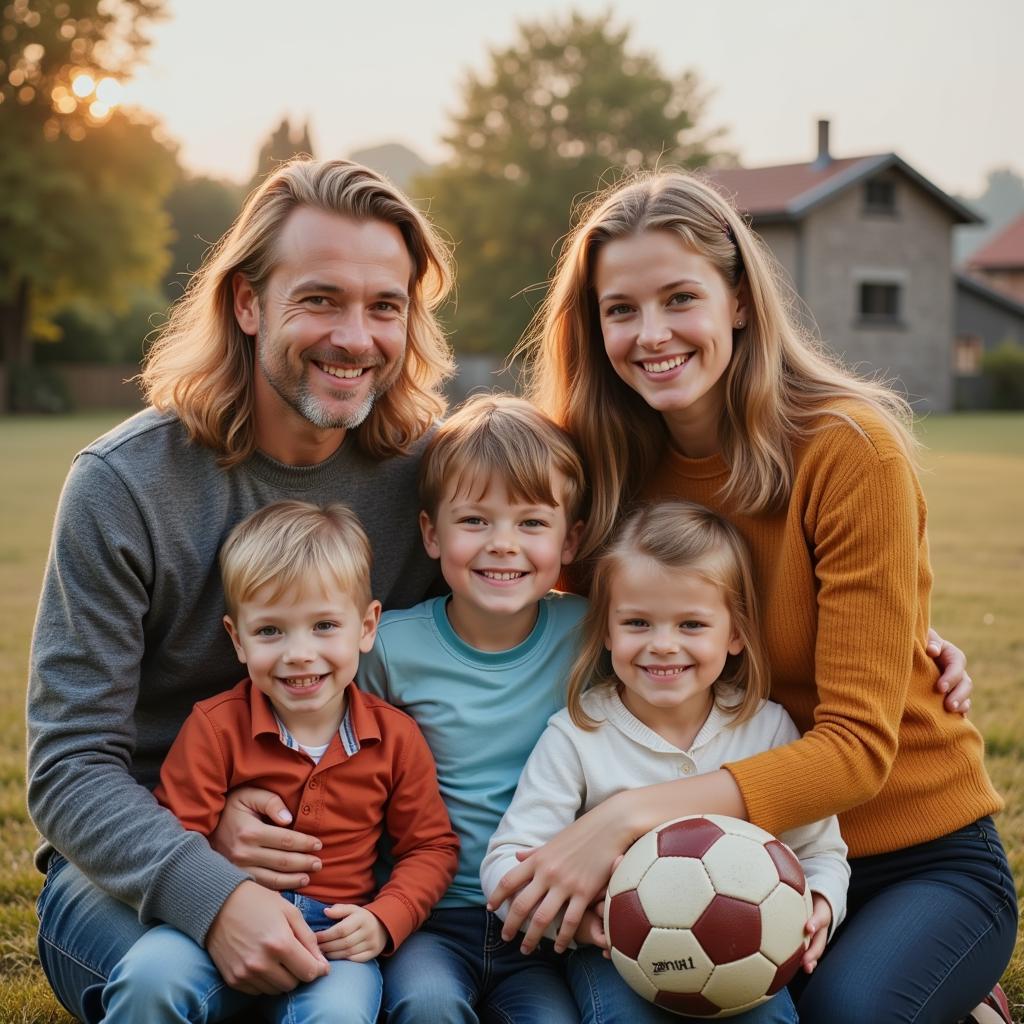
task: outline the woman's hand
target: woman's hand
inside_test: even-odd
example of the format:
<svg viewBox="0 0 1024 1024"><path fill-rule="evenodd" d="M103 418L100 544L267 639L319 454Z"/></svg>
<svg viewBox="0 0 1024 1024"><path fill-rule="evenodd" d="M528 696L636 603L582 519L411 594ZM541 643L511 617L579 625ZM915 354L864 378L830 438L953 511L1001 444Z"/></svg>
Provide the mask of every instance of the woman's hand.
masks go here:
<svg viewBox="0 0 1024 1024"><path fill-rule="evenodd" d="M510 900L502 937L509 942L528 923L521 947L523 954L532 952L546 929L557 918L562 906L566 907L555 941L555 951L564 952L576 933L587 910L607 885L616 857L625 851L634 838L617 797L612 797L570 824L544 846L518 855L522 862L504 876L490 898L488 908L493 909Z"/></svg>
<svg viewBox="0 0 1024 1024"><path fill-rule="evenodd" d="M230 792L216 829L210 837L210 846L237 866L249 872L257 882L269 889L282 890L301 888L309 884L309 875L321 869L321 862L315 855L322 845L319 839L287 828L266 823L266 819L288 825L292 819L280 798L271 792L253 787L241 787Z"/></svg>
<svg viewBox="0 0 1024 1024"><path fill-rule="evenodd" d="M971 703L970 698L973 688L973 682L966 670L966 655L956 646L940 637L934 629L929 629L926 652L936 663L941 673L935 684L936 691L945 695L943 703L947 711L965 716L969 713Z"/></svg>

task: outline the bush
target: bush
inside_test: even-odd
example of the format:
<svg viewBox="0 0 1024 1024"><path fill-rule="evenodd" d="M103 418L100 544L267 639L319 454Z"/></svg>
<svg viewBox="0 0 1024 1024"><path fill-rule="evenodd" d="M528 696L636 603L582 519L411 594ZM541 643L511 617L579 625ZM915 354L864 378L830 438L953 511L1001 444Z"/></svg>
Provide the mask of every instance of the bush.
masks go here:
<svg viewBox="0 0 1024 1024"><path fill-rule="evenodd" d="M71 407L70 397L63 381L51 368L44 366L10 367L10 389L11 407L13 411L56 414L68 412Z"/></svg>
<svg viewBox="0 0 1024 1024"><path fill-rule="evenodd" d="M1011 341L1006 341L998 348L985 354L982 360L982 371L991 384L992 408L999 409L1024 409L1024 347Z"/></svg>

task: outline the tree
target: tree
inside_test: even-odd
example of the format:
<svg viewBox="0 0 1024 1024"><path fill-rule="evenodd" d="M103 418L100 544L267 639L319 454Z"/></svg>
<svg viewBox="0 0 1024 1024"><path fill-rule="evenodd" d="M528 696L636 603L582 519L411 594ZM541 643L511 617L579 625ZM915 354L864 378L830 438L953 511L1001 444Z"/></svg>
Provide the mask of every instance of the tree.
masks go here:
<svg viewBox="0 0 1024 1024"><path fill-rule="evenodd" d="M294 129L286 116L271 133L259 151L255 173L249 183L249 190L255 187L269 174L277 169L280 165L296 156L315 156L307 122L300 131Z"/></svg>
<svg viewBox="0 0 1024 1024"><path fill-rule="evenodd" d="M165 274L164 289L168 299L175 301L182 295L190 277L200 266L207 251L230 226L240 209L244 194L242 187L236 184L202 176L192 177L181 178L166 200L165 209L170 217L174 238L171 248L169 273Z"/></svg>
<svg viewBox="0 0 1024 1024"><path fill-rule="evenodd" d="M447 312L457 349L508 352L522 333L540 296L553 264L557 243L568 227L570 204L629 169L669 162L694 167L708 163L719 134L697 130L704 101L696 76L691 72L673 78L665 74L654 59L629 47L629 28L616 28L610 14L589 18L574 13L566 19L545 23L523 23L512 46L491 50L487 73L467 76L462 92L462 107L447 138L452 157L433 173L418 178L412 187L413 194L429 197L431 215L454 237L459 268L458 307ZM521 290L536 285L536 293L528 302Z"/></svg>
<svg viewBox="0 0 1024 1024"><path fill-rule="evenodd" d="M161 12L162 0L70 0L55 4L15 0L3 8L0 35L0 188L0 342L14 389L31 368L33 334L54 335L52 314L73 300L116 309L125 308L138 288L155 284L165 263L170 227L162 203L176 176L175 153L155 138L153 122L113 109L118 82L127 75L145 47L144 26Z"/></svg>

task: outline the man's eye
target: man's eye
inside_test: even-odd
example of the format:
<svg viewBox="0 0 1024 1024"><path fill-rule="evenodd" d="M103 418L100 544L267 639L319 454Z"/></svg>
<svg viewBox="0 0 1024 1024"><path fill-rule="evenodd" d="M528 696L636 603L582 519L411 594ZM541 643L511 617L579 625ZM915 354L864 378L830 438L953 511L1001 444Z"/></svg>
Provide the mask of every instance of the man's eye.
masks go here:
<svg viewBox="0 0 1024 1024"><path fill-rule="evenodd" d="M317 307L321 307L327 305L329 301L326 296L320 295L313 295L308 297L304 300L306 304Z"/></svg>

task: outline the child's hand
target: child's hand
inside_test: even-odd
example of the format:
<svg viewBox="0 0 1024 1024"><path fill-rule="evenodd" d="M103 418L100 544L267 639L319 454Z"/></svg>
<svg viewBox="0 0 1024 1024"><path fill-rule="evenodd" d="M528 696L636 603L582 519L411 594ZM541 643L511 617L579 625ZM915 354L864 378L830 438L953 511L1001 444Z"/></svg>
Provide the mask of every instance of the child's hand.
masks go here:
<svg viewBox="0 0 1024 1024"><path fill-rule="evenodd" d="M593 945L602 949L607 958L608 954L607 949L608 945L603 923L603 901L593 905L584 912L581 922L574 936L574 941L579 945Z"/></svg>
<svg viewBox="0 0 1024 1024"><path fill-rule="evenodd" d="M815 891L812 895L812 913L805 926L805 930L810 937L810 942L802 957L803 970L809 974L814 970L826 947L828 932L832 919L832 909L827 899Z"/></svg>
<svg viewBox="0 0 1024 1024"><path fill-rule="evenodd" d="M359 963L367 962L380 954L387 943L388 935L384 927L372 912L360 906L348 904L336 904L325 909L325 914L339 922L316 935L321 953L329 960L347 959Z"/></svg>

